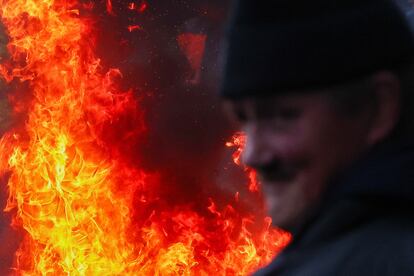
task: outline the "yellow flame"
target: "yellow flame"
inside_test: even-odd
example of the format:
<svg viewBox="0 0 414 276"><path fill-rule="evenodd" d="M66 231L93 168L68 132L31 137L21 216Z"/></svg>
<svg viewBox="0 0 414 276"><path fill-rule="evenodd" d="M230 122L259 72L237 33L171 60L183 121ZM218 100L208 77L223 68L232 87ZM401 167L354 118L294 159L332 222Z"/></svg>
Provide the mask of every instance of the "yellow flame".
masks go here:
<svg viewBox="0 0 414 276"><path fill-rule="evenodd" d="M79 16L76 0L0 0L0 14L10 40L8 47L11 63L0 64L0 73L7 81L18 80L27 84L33 96L27 105L28 116L23 129L15 129L0 139L0 172L10 172L8 181L9 195L5 210L15 212L14 225L22 228L27 232L16 255L14 263L16 274L23 275L205 275L213 273L237 275L245 275L268 262L274 255L274 251L281 248L289 239L286 234L266 228L261 233L269 236L258 243L244 225L240 234L234 238L226 237L230 243L223 253L216 253L210 249L216 245L207 244L207 237L206 222L195 213L183 215L181 211L172 211L165 217L175 217L182 234L176 241L169 241L168 234L155 218L138 230L134 230L131 220L134 191L139 187L148 185L146 174L138 169L130 167L115 155L110 153L108 146L100 137L105 130L103 126L112 122L118 113L135 106L131 94L118 92L113 85L113 79L121 74L118 70L111 70L103 74L99 59L95 57L89 22ZM224 216L217 217L224 230L230 231L234 222ZM202 249L196 250L196 244L203 244ZM259 254L258 247L266 252Z"/></svg>

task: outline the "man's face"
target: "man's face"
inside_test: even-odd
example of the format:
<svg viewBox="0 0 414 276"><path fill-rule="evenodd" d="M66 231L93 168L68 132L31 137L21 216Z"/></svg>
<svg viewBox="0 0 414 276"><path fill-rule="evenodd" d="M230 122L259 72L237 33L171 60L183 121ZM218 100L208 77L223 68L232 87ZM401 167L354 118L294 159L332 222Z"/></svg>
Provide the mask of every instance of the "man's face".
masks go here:
<svg viewBox="0 0 414 276"><path fill-rule="evenodd" d="M288 95L255 99L250 98L239 101L231 101L227 103L227 107L240 123L242 129L247 136L247 141L242 160L249 166L256 170L261 183L268 210L273 220L274 225L287 229L297 226L303 222L307 215L317 204L330 179L354 160L364 151L367 146L366 140L368 125L367 116L362 114L357 116L347 116L335 110L335 106L327 95L322 93Z"/></svg>

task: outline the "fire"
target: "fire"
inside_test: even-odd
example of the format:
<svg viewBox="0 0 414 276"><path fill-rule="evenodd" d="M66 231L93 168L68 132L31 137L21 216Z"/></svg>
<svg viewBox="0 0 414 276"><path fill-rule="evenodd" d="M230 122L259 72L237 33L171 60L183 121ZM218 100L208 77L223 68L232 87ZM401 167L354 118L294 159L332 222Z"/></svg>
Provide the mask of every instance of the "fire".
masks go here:
<svg viewBox="0 0 414 276"><path fill-rule="evenodd" d="M137 5L133 2L132 2L128 4L128 9L133 10L135 10L136 6Z"/></svg>
<svg viewBox="0 0 414 276"><path fill-rule="evenodd" d="M241 156L246 143L246 136L242 133L236 133L233 137L233 141L231 142L227 142L226 145L228 147L235 147L238 149L234 152L233 157L233 159L235 163L236 164L243 167L244 171L248 177L249 179L249 191L254 192L258 192L259 190L259 186L260 186L257 180L256 173L256 172L248 167L243 165L241 161Z"/></svg>
<svg viewBox="0 0 414 276"><path fill-rule="evenodd" d="M113 10L112 0L106 0L106 7L107 13L111 15L115 15L114 11Z"/></svg>
<svg viewBox="0 0 414 276"><path fill-rule="evenodd" d="M147 2L143 0L138 6L135 2L132 2L128 3L128 9L131 10L135 10L140 13L144 13L147 9L148 8L148 4Z"/></svg>
<svg viewBox="0 0 414 276"><path fill-rule="evenodd" d="M138 25L129 25L128 27L128 31L131 32L135 31L136 30L142 30L142 27Z"/></svg>
<svg viewBox="0 0 414 276"><path fill-rule="evenodd" d="M0 65L0 73L13 89L9 96L16 117L25 117L24 124L18 124L0 139L0 172L8 175L9 196L5 210L14 214L13 225L26 231L15 257L13 268L16 275L203 275L212 274L245 275L266 264L289 242L290 235L270 227L270 218L256 219L254 214L241 214L230 204L219 208L212 198L203 212L193 209L191 205L171 207L159 203L157 177L146 173L136 165L131 164L125 154L146 130L142 113L132 91L121 91L116 84L123 75L116 69L104 70L94 52L93 28L89 19L81 16L81 5L75 0L0 0L0 16L9 37L8 51L11 57ZM112 11L112 2L107 0L108 12Z"/></svg>

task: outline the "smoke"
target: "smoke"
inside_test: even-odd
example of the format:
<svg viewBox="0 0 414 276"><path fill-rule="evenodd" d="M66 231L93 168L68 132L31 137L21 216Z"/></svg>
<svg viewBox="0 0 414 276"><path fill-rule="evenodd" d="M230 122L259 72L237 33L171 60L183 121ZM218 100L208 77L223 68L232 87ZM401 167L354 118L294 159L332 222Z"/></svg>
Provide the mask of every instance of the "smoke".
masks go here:
<svg viewBox="0 0 414 276"><path fill-rule="evenodd" d="M234 132L222 112L220 101L217 96L219 84L221 62L220 58L221 44L229 1L157 1L149 2L147 10L141 15L127 16L135 12L128 9L121 2L112 1L113 11L119 16L105 16L97 19L98 29L119 30L101 33L98 39L98 55L104 57L104 64L114 67L119 67L124 74L122 81L125 88L133 87L145 110L148 132L141 147L134 149L133 161L141 164L145 169L159 174L161 183L166 183L161 188L167 199L171 199L171 204L190 202L198 202L194 195L204 198L208 195L222 194L222 187L215 185L223 170L223 156L229 161L231 152L223 146ZM176 38L185 33L190 34L206 35L205 48L200 70L200 77L195 81L192 65ZM139 25L142 29L131 32L127 31L127 26Z"/></svg>

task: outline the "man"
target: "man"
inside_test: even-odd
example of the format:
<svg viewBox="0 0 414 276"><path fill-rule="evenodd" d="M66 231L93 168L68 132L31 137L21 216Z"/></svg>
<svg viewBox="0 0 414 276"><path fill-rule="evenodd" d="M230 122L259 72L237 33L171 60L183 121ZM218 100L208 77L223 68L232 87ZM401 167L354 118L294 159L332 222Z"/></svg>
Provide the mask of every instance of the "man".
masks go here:
<svg viewBox="0 0 414 276"><path fill-rule="evenodd" d="M239 0L236 5L228 39L227 64L221 92L227 108L247 135L247 143L244 154L244 162L258 171L268 209L274 224L292 232L293 241L272 264L257 273L257 275L414 275L414 214L411 210L414 204L414 104L413 73L414 40L407 16L412 11L391 0L326 0L304 1L281 0L267 1Z"/></svg>

